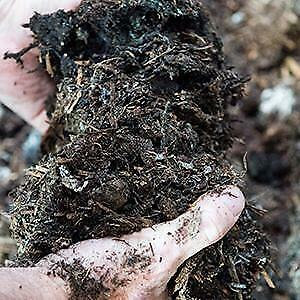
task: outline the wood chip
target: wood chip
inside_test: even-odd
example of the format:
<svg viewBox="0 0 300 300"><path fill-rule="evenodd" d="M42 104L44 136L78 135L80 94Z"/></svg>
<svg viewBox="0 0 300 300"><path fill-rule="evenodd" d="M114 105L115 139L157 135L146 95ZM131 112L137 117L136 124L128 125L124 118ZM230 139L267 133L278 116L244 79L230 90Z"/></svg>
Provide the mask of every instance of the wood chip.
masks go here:
<svg viewBox="0 0 300 300"><path fill-rule="evenodd" d="M271 289L275 289L276 287L268 273L265 271L263 271L262 274L267 284Z"/></svg>

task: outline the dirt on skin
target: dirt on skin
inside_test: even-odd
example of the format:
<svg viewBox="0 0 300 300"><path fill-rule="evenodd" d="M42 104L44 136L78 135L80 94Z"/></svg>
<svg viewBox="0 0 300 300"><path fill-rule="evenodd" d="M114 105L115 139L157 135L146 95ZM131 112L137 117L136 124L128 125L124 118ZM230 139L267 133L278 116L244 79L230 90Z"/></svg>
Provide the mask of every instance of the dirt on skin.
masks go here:
<svg viewBox="0 0 300 300"><path fill-rule="evenodd" d="M43 146L45 155L39 163L27 171L24 182L12 195L14 202L12 225L13 234L19 244L18 259L20 264L34 263L44 256L82 240L127 234L163 221L172 220L187 210L192 203L203 193L227 184L241 184L241 172L236 171L226 159L226 151L231 147L233 140L230 117L226 110L229 105L234 105L243 95L245 80L225 65L221 43L201 2L192 0L180 1L129 0L125 1L84 1L77 11L68 13L61 11L43 16L35 14L28 25L34 33L35 41L31 47L39 47L43 66L58 84L57 100L48 103L48 112L51 117L51 126ZM253 218L254 212L248 207L237 225L222 241L188 260L169 283L169 289L174 299L250 299L258 275L268 264L268 243ZM23 53L13 56L20 59Z"/></svg>

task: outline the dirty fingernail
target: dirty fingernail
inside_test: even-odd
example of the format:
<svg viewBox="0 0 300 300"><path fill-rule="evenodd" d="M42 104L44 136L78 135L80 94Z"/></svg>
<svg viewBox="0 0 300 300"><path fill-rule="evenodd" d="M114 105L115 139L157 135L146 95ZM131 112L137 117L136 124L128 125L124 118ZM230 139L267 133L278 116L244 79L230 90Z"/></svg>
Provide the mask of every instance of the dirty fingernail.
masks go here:
<svg viewBox="0 0 300 300"><path fill-rule="evenodd" d="M226 188L222 193L219 198L222 202L232 213L235 217L239 216L243 210L245 205L245 198L243 194L239 188L231 186L231 187Z"/></svg>

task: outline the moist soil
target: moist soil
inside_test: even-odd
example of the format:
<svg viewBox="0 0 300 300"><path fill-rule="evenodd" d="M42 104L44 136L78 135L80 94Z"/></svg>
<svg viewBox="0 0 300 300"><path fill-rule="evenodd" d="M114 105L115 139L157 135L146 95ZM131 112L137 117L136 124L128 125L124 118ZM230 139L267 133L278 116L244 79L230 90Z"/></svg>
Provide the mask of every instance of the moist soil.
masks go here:
<svg viewBox="0 0 300 300"><path fill-rule="evenodd" d="M19 54L9 55L21 61L23 53L33 47L39 47L41 64L57 83L57 95L48 101L47 108L50 119L50 127L43 144L44 156L37 165L27 171L22 185L12 193L14 202L12 224L13 233L18 243L18 264L23 265L33 264L44 256L82 240L112 236L118 237L179 216L202 194L229 184L242 185L243 172L235 169L226 158L226 153L233 143L232 120L228 112L228 107L237 103L243 96L246 79L241 77L226 65L220 38L216 34L205 9L199 1L176 1L133 0L129 1L84 1L75 12L59 11L50 15L34 15L28 25L34 34L35 42ZM254 216L258 211L249 205L236 226L222 241L186 261L168 285L173 299L250 299L259 273L264 271L269 261L268 242L256 223Z"/></svg>

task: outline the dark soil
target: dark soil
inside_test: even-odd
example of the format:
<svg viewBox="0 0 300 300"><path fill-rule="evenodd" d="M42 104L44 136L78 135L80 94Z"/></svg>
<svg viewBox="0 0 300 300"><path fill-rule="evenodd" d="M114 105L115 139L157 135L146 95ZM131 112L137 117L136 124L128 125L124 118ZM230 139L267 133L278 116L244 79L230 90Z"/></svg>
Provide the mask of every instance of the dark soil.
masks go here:
<svg viewBox="0 0 300 300"><path fill-rule="evenodd" d="M21 264L34 263L45 255L86 239L127 234L163 221L174 219L185 211L201 194L226 184L241 184L241 173L234 169L226 159L226 152L232 145L234 138L231 128L232 121L227 111L228 106L233 105L242 97L245 81L225 64L221 40L217 36L205 10L198 1L131 1L85 1L75 13L59 11L51 15L35 15L28 25L34 33L44 67L55 80L58 88L57 101L47 103L52 124L43 146L46 154L38 164L27 171L24 182L13 194L14 203L12 229L19 244L18 259ZM249 205L239 223L224 240L195 256L184 264L170 283L170 291L175 299L250 299L258 275L268 264L268 243L253 219L254 214Z"/></svg>
<svg viewBox="0 0 300 300"><path fill-rule="evenodd" d="M12 190L16 185L20 183L20 178L23 176L19 176L28 165L23 161L21 157L23 157L22 149L18 148L19 145L23 146L27 136L30 131L29 127L26 127L24 122L21 120L10 111L4 107L0 106L0 188L0 209L4 209L8 207L9 201L8 192Z"/></svg>

